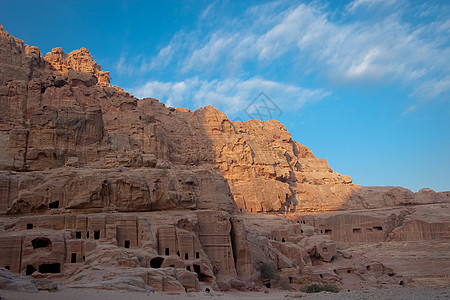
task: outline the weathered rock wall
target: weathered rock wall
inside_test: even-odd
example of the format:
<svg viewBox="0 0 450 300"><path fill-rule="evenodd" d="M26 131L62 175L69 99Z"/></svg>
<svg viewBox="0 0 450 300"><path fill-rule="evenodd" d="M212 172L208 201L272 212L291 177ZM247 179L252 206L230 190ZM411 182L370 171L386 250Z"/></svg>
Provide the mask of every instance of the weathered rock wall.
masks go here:
<svg viewBox="0 0 450 300"><path fill-rule="evenodd" d="M366 242L370 243L392 241L450 240L450 203L440 203L438 204L412 205L401 208L376 209L312 214L306 215L302 214L292 215L288 217L302 226L304 231L310 230L314 233L328 235L333 240L337 242Z"/></svg>
<svg viewBox="0 0 450 300"><path fill-rule="evenodd" d="M416 193L397 187L363 187L353 184L350 177L333 172L325 159L316 158L308 148L293 140L284 126L276 121L232 122L222 113L209 105L192 112L188 109L167 107L154 98L139 99L110 84L109 72L102 71L85 47L66 54L59 47L42 57L39 48L26 45L0 27L0 265L16 273L50 277L62 283L80 287L127 288L144 291L151 287L159 291L196 291L206 288L257 290L260 283L270 284L270 280L261 276L262 265L273 265L282 278L294 284L317 282L344 284L349 273L367 276L372 286L396 282L384 267L360 258L355 262L339 251L334 242L369 242L449 239L448 215L440 213L449 209L450 192L436 193L428 188ZM348 267L353 263L378 266L374 272L368 269ZM326 270L314 271L318 265L330 267ZM329 214L303 215L312 212L333 212ZM395 208L392 212L382 211L386 207ZM293 220L280 217L274 214L284 214Z"/></svg>

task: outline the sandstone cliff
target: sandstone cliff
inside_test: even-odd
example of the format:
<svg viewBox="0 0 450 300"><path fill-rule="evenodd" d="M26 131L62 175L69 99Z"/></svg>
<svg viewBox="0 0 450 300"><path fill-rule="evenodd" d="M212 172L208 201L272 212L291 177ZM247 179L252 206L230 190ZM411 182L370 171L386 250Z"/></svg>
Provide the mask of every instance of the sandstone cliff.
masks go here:
<svg viewBox="0 0 450 300"><path fill-rule="evenodd" d="M39 48L27 46L0 27L0 215L0 265L16 273L37 276L48 276L64 284L86 286L95 282L101 287L124 286L130 277L135 289L147 290L149 286L160 291L196 291L202 289L255 289L262 284L259 269L263 262L270 262L293 284L304 284L318 280L340 283L351 259L340 253L332 241L370 241L433 239L449 239L448 220L425 218L411 209L417 205L441 205L447 211L450 194L424 190L417 193L398 187L363 187L353 184L350 177L333 172L325 159L316 158L308 148L293 140L284 126L276 121L231 122L223 113L208 105L193 112L187 109L167 107L154 98L139 99L110 84L109 72L102 71L85 47L67 54L59 47L42 57ZM334 257L341 263L340 270L326 276L311 269L318 261L329 263ZM396 278L390 278L388 268L379 267L371 276L374 286L384 283L396 283ZM345 211L383 209L396 206L395 215L381 214L373 219L360 212L348 215ZM342 211L328 215L304 216L309 212ZM354 254L359 263L373 263ZM370 270L352 270L361 276ZM274 216L281 213L292 220ZM354 229L367 230L358 235Z"/></svg>

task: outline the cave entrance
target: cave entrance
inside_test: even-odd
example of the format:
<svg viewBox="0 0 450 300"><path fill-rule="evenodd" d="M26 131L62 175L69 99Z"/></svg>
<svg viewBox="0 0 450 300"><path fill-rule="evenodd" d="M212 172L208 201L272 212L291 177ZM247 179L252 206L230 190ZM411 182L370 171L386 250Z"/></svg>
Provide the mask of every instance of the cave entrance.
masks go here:
<svg viewBox="0 0 450 300"><path fill-rule="evenodd" d="M49 203L49 207L50 209L54 209L59 208L59 201L54 201Z"/></svg>
<svg viewBox="0 0 450 300"><path fill-rule="evenodd" d="M199 277L200 277L200 269L201 271L200 266L201 265L195 264L194 263L193 267L195 274L196 272Z"/></svg>
<svg viewBox="0 0 450 300"><path fill-rule="evenodd" d="M153 268L160 268L163 262L164 262L164 258L160 257L155 257L157 258L153 258L150 262L150 267Z"/></svg>
<svg viewBox="0 0 450 300"><path fill-rule="evenodd" d="M49 238L43 237L39 237L37 238L36 238L31 241L32 243L33 249L42 248L46 248L51 246L51 241Z"/></svg>
<svg viewBox="0 0 450 300"><path fill-rule="evenodd" d="M100 239L100 231L94 231L94 239L96 240Z"/></svg>
<svg viewBox="0 0 450 300"><path fill-rule="evenodd" d="M71 263L76 263L77 260L76 257L77 256L76 253L72 253L71 256Z"/></svg>
<svg viewBox="0 0 450 300"><path fill-rule="evenodd" d="M37 272L36 268L35 268L31 265L27 265L26 271L26 275L28 276L32 275L36 270Z"/></svg>
<svg viewBox="0 0 450 300"><path fill-rule="evenodd" d="M130 248L130 241L129 240L125 240L124 245L125 248Z"/></svg>
<svg viewBox="0 0 450 300"><path fill-rule="evenodd" d="M60 263L56 263L52 264L43 264L39 265L39 272L44 274L45 273L60 273L61 271L60 267Z"/></svg>

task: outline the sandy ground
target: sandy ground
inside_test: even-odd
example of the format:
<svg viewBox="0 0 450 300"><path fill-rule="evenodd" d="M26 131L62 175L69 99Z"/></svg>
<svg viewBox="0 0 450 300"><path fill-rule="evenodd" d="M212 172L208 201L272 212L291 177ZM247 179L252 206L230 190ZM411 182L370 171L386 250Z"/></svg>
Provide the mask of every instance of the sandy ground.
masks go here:
<svg viewBox="0 0 450 300"><path fill-rule="evenodd" d="M121 291L100 290L88 289L66 289L55 292L22 293L7 291L0 291L0 295L1 299L14 300L24 299L31 300L39 299L54 300L86 300L90 299L97 300L111 300L116 299L139 300L147 299L158 300L194 299L217 300L231 300L298 299L338 299L396 299L413 300L450 299L450 286L446 287L405 287L360 291L342 291L336 294L330 293L307 294L298 292L272 291L267 294L260 292L240 292L218 293L209 294L203 293L193 293L181 295L171 295L159 293L145 293Z"/></svg>

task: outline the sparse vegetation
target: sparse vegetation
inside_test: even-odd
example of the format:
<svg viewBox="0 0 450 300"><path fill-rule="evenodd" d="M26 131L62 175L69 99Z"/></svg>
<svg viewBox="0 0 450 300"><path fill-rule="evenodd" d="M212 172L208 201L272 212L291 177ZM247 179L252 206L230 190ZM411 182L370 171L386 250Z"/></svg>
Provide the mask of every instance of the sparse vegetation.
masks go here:
<svg viewBox="0 0 450 300"><path fill-rule="evenodd" d="M318 293L323 291L327 292L338 293L339 291L339 290L336 286L330 285L323 285L315 283L312 284L308 286L303 290L307 293Z"/></svg>
<svg viewBox="0 0 450 300"><path fill-rule="evenodd" d="M286 280L282 280L281 283L281 290L291 290L291 288L289 284Z"/></svg>
<svg viewBox="0 0 450 300"><path fill-rule="evenodd" d="M50 167L52 168L50 169L60 168L64 165L62 161L57 159L58 160L53 160Z"/></svg>
<svg viewBox="0 0 450 300"><path fill-rule="evenodd" d="M272 279L279 280L280 277L279 276L277 272L276 267L272 264L265 263L263 262L260 267L260 269L261 277L264 279Z"/></svg>

